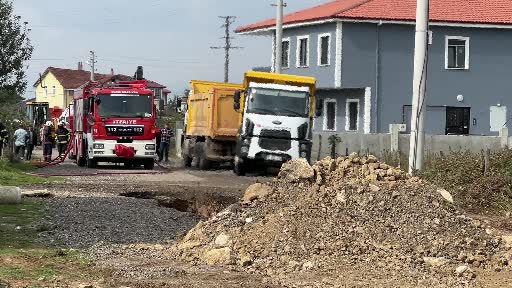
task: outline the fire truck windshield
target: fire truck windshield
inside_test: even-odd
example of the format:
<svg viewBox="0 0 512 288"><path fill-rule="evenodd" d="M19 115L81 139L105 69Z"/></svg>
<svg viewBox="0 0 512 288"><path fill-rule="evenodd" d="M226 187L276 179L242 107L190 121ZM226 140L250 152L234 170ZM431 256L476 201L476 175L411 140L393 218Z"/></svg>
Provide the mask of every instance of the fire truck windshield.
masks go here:
<svg viewBox="0 0 512 288"><path fill-rule="evenodd" d="M153 104L151 95L127 94L100 94L98 97L99 101L97 101L97 109L99 117L106 118L150 118L152 115L152 110Z"/></svg>

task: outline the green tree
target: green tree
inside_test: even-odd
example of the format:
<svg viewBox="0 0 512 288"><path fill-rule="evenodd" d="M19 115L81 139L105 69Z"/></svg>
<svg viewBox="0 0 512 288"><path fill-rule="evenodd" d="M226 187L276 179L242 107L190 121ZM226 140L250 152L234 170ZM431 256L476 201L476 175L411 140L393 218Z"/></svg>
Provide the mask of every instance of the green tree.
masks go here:
<svg viewBox="0 0 512 288"><path fill-rule="evenodd" d="M0 100L2 104L16 104L22 99L21 96L25 91L27 84L24 63L31 58L33 48L28 37L26 28L20 20L19 16L14 15L12 2L7 0L0 0L0 91Z"/></svg>
<svg viewBox="0 0 512 288"><path fill-rule="evenodd" d="M33 51L33 47L30 42L25 25L21 21L21 17L14 14L12 1L8 0L0 0L0 122L7 128L11 135L10 139L12 139L12 134L14 130L19 125L19 121L23 119L24 112L21 104L22 96L25 92L27 86L26 73L24 65L26 61L30 59ZM9 145L12 149L12 140Z"/></svg>

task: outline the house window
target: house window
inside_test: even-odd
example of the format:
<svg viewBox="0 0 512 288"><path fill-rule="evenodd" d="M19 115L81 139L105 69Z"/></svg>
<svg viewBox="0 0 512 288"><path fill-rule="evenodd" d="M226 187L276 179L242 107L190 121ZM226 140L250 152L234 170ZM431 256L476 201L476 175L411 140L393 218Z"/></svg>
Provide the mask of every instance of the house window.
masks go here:
<svg viewBox="0 0 512 288"><path fill-rule="evenodd" d="M289 68L290 44L290 40L288 39L284 39L282 43L282 68Z"/></svg>
<svg viewBox="0 0 512 288"><path fill-rule="evenodd" d="M308 67L309 65L309 36L302 36L297 38L297 67Z"/></svg>
<svg viewBox="0 0 512 288"><path fill-rule="evenodd" d="M346 106L346 131L358 131L359 129L359 100L357 99L347 99Z"/></svg>
<svg viewBox="0 0 512 288"><path fill-rule="evenodd" d="M318 65L321 66L326 66L330 65L330 42L331 36L328 32L327 34L323 34L319 35L318 42Z"/></svg>
<svg viewBox="0 0 512 288"><path fill-rule="evenodd" d="M461 37L447 36L446 39L445 63L446 69L458 69L460 70L469 69L469 37Z"/></svg>
<svg viewBox="0 0 512 288"><path fill-rule="evenodd" d="M337 118L336 120L337 110L337 103L335 99L325 99L324 102L324 114L323 129L326 131L334 131L336 130Z"/></svg>
<svg viewBox="0 0 512 288"><path fill-rule="evenodd" d="M54 86L52 86L52 95L55 96L56 94L56 87Z"/></svg>
<svg viewBox="0 0 512 288"><path fill-rule="evenodd" d="M46 85L44 88L45 97L48 97L48 89Z"/></svg>

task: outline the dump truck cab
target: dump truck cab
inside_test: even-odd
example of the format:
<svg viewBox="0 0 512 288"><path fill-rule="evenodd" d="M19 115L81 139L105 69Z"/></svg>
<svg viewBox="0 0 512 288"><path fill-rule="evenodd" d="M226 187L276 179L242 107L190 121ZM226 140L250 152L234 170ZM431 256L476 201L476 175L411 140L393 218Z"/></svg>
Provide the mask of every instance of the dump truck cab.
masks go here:
<svg viewBox="0 0 512 288"><path fill-rule="evenodd" d="M287 161L298 158L304 158L310 161L312 144L312 125L315 114L321 113L316 111L315 98L315 90L316 82L315 78L310 77L249 71L244 76L244 89L236 94L234 107L239 113L239 132L237 142L237 147L234 164L234 170L237 175L244 175L246 171L254 169L259 166L265 168L271 166L279 167Z"/></svg>

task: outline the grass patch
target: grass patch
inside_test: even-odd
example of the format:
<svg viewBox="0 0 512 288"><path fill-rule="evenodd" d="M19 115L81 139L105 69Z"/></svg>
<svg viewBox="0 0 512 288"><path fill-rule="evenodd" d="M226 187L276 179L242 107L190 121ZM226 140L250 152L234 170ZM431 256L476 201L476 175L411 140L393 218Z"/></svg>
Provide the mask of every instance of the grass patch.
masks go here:
<svg viewBox="0 0 512 288"><path fill-rule="evenodd" d="M91 260L85 257L78 251L71 249L62 249L45 247L42 243L37 242L38 234L46 229L40 220L46 217L47 209L41 200L24 200L21 205L0 205L0 279L14 287L19 287L18 284L24 287L50 287L48 284L57 277L61 278L65 282L73 283L77 281L82 282L100 278L100 274L94 270ZM1 280L0 287L3 287Z"/></svg>
<svg viewBox="0 0 512 288"><path fill-rule="evenodd" d="M501 214L512 210L512 150L493 151L490 156L490 169L488 175L484 175L484 166L483 153L474 153L467 151L453 151L447 154L429 155L426 160L425 164L425 168L421 176L425 179L438 186L448 190L455 196L461 207L468 211L479 214Z"/></svg>
<svg viewBox="0 0 512 288"><path fill-rule="evenodd" d="M0 185L5 186L17 186L33 184L37 184L49 182L54 181L60 181L63 179L56 177L43 177L26 174L35 170L36 168L31 165L27 163L10 163L7 161L0 161Z"/></svg>
<svg viewBox="0 0 512 288"><path fill-rule="evenodd" d="M13 280L17 280L38 279L43 277L46 278L50 278L58 275L57 274L56 271L51 268L46 267L30 268L25 267L21 266L11 265L5 265L0 268L0 276Z"/></svg>
<svg viewBox="0 0 512 288"><path fill-rule="evenodd" d="M2 253L2 249L9 248L19 249L33 247L38 234L42 228L36 222L45 216L45 208L42 203L36 200L24 200L22 204L18 205L0 205L0 253Z"/></svg>

